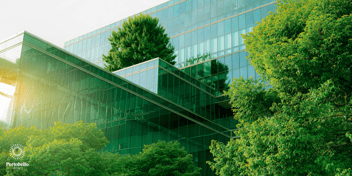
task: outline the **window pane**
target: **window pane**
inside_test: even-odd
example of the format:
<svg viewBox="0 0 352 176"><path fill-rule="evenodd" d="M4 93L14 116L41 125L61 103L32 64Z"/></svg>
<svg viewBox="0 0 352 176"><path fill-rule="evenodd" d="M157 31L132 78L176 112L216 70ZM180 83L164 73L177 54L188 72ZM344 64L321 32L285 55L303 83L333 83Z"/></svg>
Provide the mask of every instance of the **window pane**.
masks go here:
<svg viewBox="0 0 352 176"><path fill-rule="evenodd" d="M217 5L217 14L218 16L224 13L224 9L223 5L224 1L222 0L218 0Z"/></svg>
<svg viewBox="0 0 352 176"><path fill-rule="evenodd" d="M213 53L217 52L217 38L213 38L215 39L212 39L211 46L211 53Z"/></svg>
<svg viewBox="0 0 352 176"><path fill-rule="evenodd" d="M204 28L200 28L202 29L198 29L198 42L202 42L204 38Z"/></svg>
<svg viewBox="0 0 352 176"><path fill-rule="evenodd" d="M174 8L174 15L175 17L179 15L179 4L177 4L173 6Z"/></svg>
<svg viewBox="0 0 352 176"><path fill-rule="evenodd" d="M198 8L201 8L204 4L203 0L198 0Z"/></svg>
<svg viewBox="0 0 352 176"><path fill-rule="evenodd" d="M238 31L234 32L232 34L232 47L235 47L239 45L239 42Z"/></svg>
<svg viewBox="0 0 352 176"><path fill-rule="evenodd" d="M243 67L248 65L248 62L246 58L246 52L240 52L240 67Z"/></svg>
<svg viewBox="0 0 352 176"><path fill-rule="evenodd" d="M240 75L241 73L240 77L241 76L245 79L249 78L248 77L247 72L247 67L241 67L240 70Z"/></svg>
<svg viewBox="0 0 352 176"><path fill-rule="evenodd" d="M217 27L218 31L218 36L225 34L224 33L224 21L220 21L222 22L219 22Z"/></svg>
<svg viewBox="0 0 352 176"><path fill-rule="evenodd" d="M185 4L186 6L185 2L181 2L183 3L180 3L180 7L178 8L180 8L179 13L180 15L185 13L186 11L186 9Z"/></svg>
<svg viewBox="0 0 352 176"><path fill-rule="evenodd" d="M196 58L198 53L197 52L197 45L198 44L192 46L192 54L193 52L192 56L195 58Z"/></svg>
<svg viewBox="0 0 352 176"><path fill-rule="evenodd" d="M233 77L236 78L234 77L239 78L240 76L240 70L241 69L237 68L233 70Z"/></svg>
<svg viewBox="0 0 352 176"><path fill-rule="evenodd" d="M152 70L148 70L147 73L147 83L146 87L148 88L152 86L153 86L153 70L151 69Z"/></svg>
<svg viewBox="0 0 352 176"><path fill-rule="evenodd" d="M181 63L185 61L185 49L184 48L180 50L179 57L179 63Z"/></svg>
<svg viewBox="0 0 352 176"><path fill-rule="evenodd" d="M186 12L190 12L192 9L192 1L191 0L187 0L186 3Z"/></svg>
<svg viewBox="0 0 352 176"><path fill-rule="evenodd" d="M205 46L205 53L210 53L210 39L209 39L207 40L206 40L204 44Z"/></svg>
<svg viewBox="0 0 352 176"><path fill-rule="evenodd" d="M246 27L245 20L245 14L241 14L243 15L239 15L239 29L245 28Z"/></svg>
<svg viewBox="0 0 352 176"><path fill-rule="evenodd" d="M184 43L185 43L184 39L184 35L181 35L179 38L179 47L182 48L184 47Z"/></svg>
<svg viewBox="0 0 352 176"><path fill-rule="evenodd" d="M256 75L256 73L254 67L251 65L249 65L248 68L248 79L251 75L254 79Z"/></svg>
<svg viewBox="0 0 352 176"><path fill-rule="evenodd" d="M197 39L197 30L194 31L193 30L191 36L192 34L192 44L196 44L198 42Z"/></svg>
<svg viewBox="0 0 352 176"><path fill-rule="evenodd" d="M208 26L204 28L204 38L205 40L210 38L210 26Z"/></svg>
<svg viewBox="0 0 352 176"><path fill-rule="evenodd" d="M185 36L185 46L190 46L191 44L191 33L186 33Z"/></svg>
<svg viewBox="0 0 352 176"><path fill-rule="evenodd" d="M247 32L245 31L247 30L243 29L241 30L240 31L240 45L244 44L244 40L241 35L241 34L245 34Z"/></svg>
<svg viewBox="0 0 352 176"><path fill-rule="evenodd" d="M197 0L192 0L192 10L194 10L198 8L198 5Z"/></svg>
<svg viewBox="0 0 352 176"><path fill-rule="evenodd" d="M188 61L186 60L190 59L191 55L191 47L186 47L185 54L185 60Z"/></svg>
<svg viewBox="0 0 352 176"><path fill-rule="evenodd" d="M275 4L270 4L272 5L266 6L268 7L268 11L275 12L276 12L276 9Z"/></svg>
<svg viewBox="0 0 352 176"><path fill-rule="evenodd" d="M212 18L216 17L217 13L216 12L216 4L218 3L215 2L211 4L211 18Z"/></svg>
<svg viewBox="0 0 352 176"><path fill-rule="evenodd" d="M238 4L239 8L241 8L245 6L245 0L238 0Z"/></svg>
<svg viewBox="0 0 352 176"><path fill-rule="evenodd" d="M204 55L204 42L200 43L198 45L198 51L200 55Z"/></svg>
<svg viewBox="0 0 352 176"><path fill-rule="evenodd" d="M252 12L248 12L244 15L246 15L246 26L250 26L253 25L253 12L251 11Z"/></svg>
<svg viewBox="0 0 352 176"><path fill-rule="evenodd" d="M228 49L232 47L231 42L232 41L231 38L231 33L227 34L225 36L225 49Z"/></svg>
<svg viewBox="0 0 352 176"><path fill-rule="evenodd" d="M202 22L204 20L203 16L204 18L204 11L203 13L204 9L203 7L201 8L199 8L197 13L198 13L197 17L198 15L198 22Z"/></svg>
<svg viewBox="0 0 352 176"><path fill-rule="evenodd" d="M240 65L239 64L240 59L239 58L239 53L234 54L230 55L232 56L232 67L235 68L239 68Z"/></svg>
<svg viewBox="0 0 352 176"><path fill-rule="evenodd" d="M174 27L173 25L174 29L174 30L178 30L179 28L179 17L175 17L173 21L174 21Z"/></svg>
<svg viewBox="0 0 352 176"><path fill-rule="evenodd" d="M220 36L222 37L219 37L218 44L218 50L220 51L224 50L224 36Z"/></svg>
<svg viewBox="0 0 352 176"><path fill-rule="evenodd" d="M231 19L227 19L226 21L225 19L225 34L226 34L230 32L231 32Z"/></svg>
<svg viewBox="0 0 352 176"><path fill-rule="evenodd" d="M211 8L210 5L206 5L204 8L204 20L206 20L210 19L211 12Z"/></svg>
<svg viewBox="0 0 352 176"><path fill-rule="evenodd" d="M169 19L172 19L174 16L174 7L169 7L168 10L168 15Z"/></svg>
<svg viewBox="0 0 352 176"><path fill-rule="evenodd" d="M211 38L213 38L217 36L217 24L213 24L212 26L211 24Z"/></svg>
<svg viewBox="0 0 352 176"><path fill-rule="evenodd" d="M238 0L231 0L231 8L234 10L238 9Z"/></svg>
<svg viewBox="0 0 352 176"><path fill-rule="evenodd" d="M261 19L265 18L268 14L268 10L267 6L260 8L261 14Z"/></svg>
<svg viewBox="0 0 352 176"><path fill-rule="evenodd" d="M232 22L232 31L237 31L238 29L238 16L231 18Z"/></svg>

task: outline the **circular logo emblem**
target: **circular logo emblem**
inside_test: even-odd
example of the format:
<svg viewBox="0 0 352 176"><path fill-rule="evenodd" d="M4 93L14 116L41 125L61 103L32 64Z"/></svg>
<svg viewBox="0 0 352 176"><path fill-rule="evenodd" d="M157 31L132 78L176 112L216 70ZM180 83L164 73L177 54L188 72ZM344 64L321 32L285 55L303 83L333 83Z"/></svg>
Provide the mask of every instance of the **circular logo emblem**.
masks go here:
<svg viewBox="0 0 352 176"><path fill-rule="evenodd" d="M10 151L10 153L9 151L11 157L15 159L20 159L24 156L25 152L22 145L20 144L15 144L11 146Z"/></svg>

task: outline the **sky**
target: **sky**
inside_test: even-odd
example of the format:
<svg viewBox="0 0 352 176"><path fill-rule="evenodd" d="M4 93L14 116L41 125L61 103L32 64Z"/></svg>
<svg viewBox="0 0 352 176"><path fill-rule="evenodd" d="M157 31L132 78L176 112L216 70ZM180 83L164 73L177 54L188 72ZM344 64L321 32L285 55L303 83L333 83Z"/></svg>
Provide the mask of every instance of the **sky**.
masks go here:
<svg viewBox="0 0 352 176"><path fill-rule="evenodd" d="M0 41L2 41L24 30L25 30L58 46L63 47L65 42L110 24L168 1L170 0L0 0ZM10 100L0 95L0 120L4 120L4 112L6 111L9 101ZM0 90L9 89L13 89L0 84Z"/></svg>

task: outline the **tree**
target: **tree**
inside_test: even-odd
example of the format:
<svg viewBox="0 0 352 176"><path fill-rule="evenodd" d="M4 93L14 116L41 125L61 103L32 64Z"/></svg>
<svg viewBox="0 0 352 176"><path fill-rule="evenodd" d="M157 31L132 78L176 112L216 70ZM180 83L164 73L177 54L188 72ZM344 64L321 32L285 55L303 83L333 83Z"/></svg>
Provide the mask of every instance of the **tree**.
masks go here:
<svg viewBox="0 0 352 176"><path fill-rule="evenodd" d="M69 174L80 175L108 175L108 173L111 169L111 156L117 156L119 155L100 154L98 150L102 149L108 142L102 131L98 130L95 123L90 124L80 121L74 124L64 124L60 122L56 122L54 127L50 127L50 129L40 130L34 127L28 128L24 128L23 126L5 131L1 134L0 143L7 145L2 145L0 159L1 167L0 171L4 176L6 172L14 171L16 175L40 175L61 174L65 175ZM22 158L18 159L10 157L8 152L12 144L21 144L24 148L25 154ZM21 163L25 162L30 165L24 170L14 170L6 167L5 162L15 163L19 162Z"/></svg>
<svg viewBox="0 0 352 176"><path fill-rule="evenodd" d="M159 18L154 18L149 15L139 14L133 18L129 17L128 21L124 21L121 28L119 28L117 32L113 31L109 39L112 48L109 52L107 56L103 55L103 60L109 65L105 65L105 69L112 71L131 66L148 60L153 59L158 57L168 62L173 65L177 62L173 60L177 57L174 54L174 47L171 45L170 40L166 33L164 28L160 25L158 25L159 21Z"/></svg>
<svg viewBox="0 0 352 176"><path fill-rule="evenodd" d="M173 142L158 141L160 142L149 145L145 145L143 151L139 154L132 156L126 156L119 158L119 161L125 162L124 169L119 172L114 174L126 174L129 176L141 176L145 175L158 176L162 175L179 176L179 175L190 176L200 175L201 168L195 167L193 161L192 155L187 153L184 149L184 147L180 148L180 145L177 141Z"/></svg>
<svg viewBox="0 0 352 176"><path fill-rule="evenodd" d="M225 94L231 98L230 102L236 118L242 123L238 125L239 130L234 133L240 139L232 140L225 145L213 140L210 149L214 156L214 162L206 162L220 175L352 175L352 95L352 74L351 70L352 64L352 28L351 24L352 20L352 2L345 0L321 0L301 1L290 0L286 1L278 1L277 12L271 14L251 32L243 36L249 56L250 62L265 80L254 80L234 79L230 88ZM270 81L272 88L268 88L264 81Z"/></svg>

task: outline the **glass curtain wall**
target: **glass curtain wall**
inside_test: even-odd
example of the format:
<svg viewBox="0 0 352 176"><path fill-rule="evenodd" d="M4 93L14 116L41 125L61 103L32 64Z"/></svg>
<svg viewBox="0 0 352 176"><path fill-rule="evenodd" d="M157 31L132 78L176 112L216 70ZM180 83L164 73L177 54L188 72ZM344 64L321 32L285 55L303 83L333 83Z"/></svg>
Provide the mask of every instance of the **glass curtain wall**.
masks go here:
<svg viewBox="0 0 352 176"><path fill-rule="evenodd" d="M142 151L143 145L154 143L159 140L170 141L178 140L188 153L193 154L195 165L202 168L202 175L215 175L206 164L206 160L212 160L212 156L209 151L211 140L217 140L226 143L231 136L231 132L224 129L205 120L200 116L164 98L125 79L84 61L80 58L65 51L25 31L24 39L18 62L21 71L18 80L19 85L16 89L17 95L15 99L16 106L12 115L13 127L21 125L28 127L33 125L44 130L54 125L55 120L65 123L74 123L80 120L89 123L96 123L98 128L102 130L110 142L103 150L125 154L136 154ZM227 124L231 119L225 117L212 120L218 123ZM213 112L220 114L220 109L216 108Z"/></svg>
<svg viewBox="0 0 352 176"><path fill-rule="evenodd" d="M212 57L197 59L191 63L194 64L208 60L217 59L220 63L223 60L232 60L245 51L245 46L241 35L251 31L254 26L268 15L269 11L275 11L275 0L172 0L142 12L144 14L149 14L154 17L158 17L161 25L165 28L167 33L171 39L171 43L175 48L177 67L187 72L186 66L189 66L189 59L206 53L210 53ZM65 49L78 55L102 67L103 67L102 54L107 54L110 48L110 45L107 39L111 34L112 30L117 30L127 18L76 38L65 43ZM229 72L225 73L216 72L207 76L199 75L195 75L189 72L190 76L197 76L198 79L219 91L226 90L233 77L243 76L245 79L251 76L258 78L253 67L249 63L239 68L229 67ZM203 68L209 65L212 70L217 70L216 66L209 61ZM247 56L246 52L243 59ZM189 68L190 72L193 69ZM197 66L194 70L198 69Z"/></svg>

